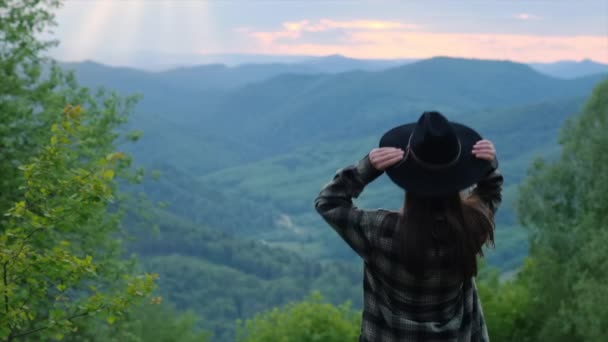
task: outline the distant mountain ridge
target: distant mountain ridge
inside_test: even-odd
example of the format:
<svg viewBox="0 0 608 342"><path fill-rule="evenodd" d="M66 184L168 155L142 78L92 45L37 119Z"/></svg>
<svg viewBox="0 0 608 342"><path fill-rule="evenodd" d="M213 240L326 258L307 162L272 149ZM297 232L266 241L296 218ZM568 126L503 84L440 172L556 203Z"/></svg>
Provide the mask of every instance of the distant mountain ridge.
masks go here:
<svg viewBox="0 0 608 342"><path fill-rule="evenodd" d="M277 62L269 63L244 64L233 66L228 66L220 63L177 67L161 71L149 71L128 67L111 67L92 61L60 63L64 68L76 70L80 74L99 74L91 76L105 84L104 73L107 68L122 70L124 74L120 77L136 76L140 79L150 79L161 80L168 86L197 91L235 89L244 85L262 82L283 74L301 74L305 75L324 74L333 74L360 71L376 72L381 71L390 71L403 66L431 60L470 60L445 57L437 57L425 60L404 59L392 60L365 60L348 58L338 55L331 55L326 57L306 59L297 63L281 63ZM608 74L608 65L587 60L579 62L567 61L552 63L537 63L527 64L534 70L548 76L564 79L572 79L603 74ZM511 63L515 65L525 65L519 63L504 61L495 61L499 63Z"/></svg>
<svg viewBox="0 0 608 342"><path fill-rule="evenodd" d="M608 73L608 64L603 64L586 59L581 61L562 61L551 63L533 63L529 64L531 67L540 72L558 78L570 79L592 75L597 74L604 74Z"/></svg>
<svg viewBox="0 0 608 342"><path fill-rule="evenodd" d="M266 66L272 66L284 70L280 72L306 73L338 73L358 70L365 71L378 71L423 60L410 58L392 59L358 59L346 57L341 55L315 56L271 55L239 54L213 54L209 55L183 54L163 54L151 52L139 52L127 63L122 63L121 65L142 70L156 72L171 71L177 69L183 72L203 68L224 66L225 71L235 73L239 71L240 67L245 67L244 70L257 68L270 69ZM561 61L545 63L527 63L534 69L542 73L553 77L569 79L601 73L608 73L608 64L598 62L588 59L580 61ZM277 71L273 70L271 74L276 75ZM71 62L65 64L75 64L79 63Z"/></svg>
<svg viewBox="0 0 608 342"><path fill-rule="evenodd" d="M139 73L141 76L163 80L175 86L196 90L223 89L234 89L244 85L263 81L282 74L320 74L325 73L332 74L355 71L379 71L413 62L416 60L363 60L347 58L339 55L334 55L320 58L312 58L296 63L273 62L269 63L249 63L232 66L220 63L193 65L176 67L158 71L152 71L129 67L109 66L93 61L75 62L62 62L61 65L68 69L73 69L81 73L90 73L100 69L109 68L119 69L129 74Z"/></svg>

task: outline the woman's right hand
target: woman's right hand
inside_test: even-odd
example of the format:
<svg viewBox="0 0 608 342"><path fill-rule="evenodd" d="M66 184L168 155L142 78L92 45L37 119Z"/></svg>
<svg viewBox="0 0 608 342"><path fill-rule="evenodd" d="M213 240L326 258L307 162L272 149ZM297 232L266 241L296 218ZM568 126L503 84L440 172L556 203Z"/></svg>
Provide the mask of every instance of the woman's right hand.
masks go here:
<svg viewBox="0 0 608 342"><path fill-rule="evenodd" d="M472 153L478 158L489 161L493 161L496 157L496 152L495 148L493 144L490 140L483 139L478 141L473 147Z"/></svg>
<svg viewBox="0 0 608 342"><path fill-rule="evenodd" d="M375 148L370 151L369 156L370 161L373 167L379 171L383 171L387 168L393 165L402 160L404 154L404 150L392 147L383 147L381 148Z"/></svg>

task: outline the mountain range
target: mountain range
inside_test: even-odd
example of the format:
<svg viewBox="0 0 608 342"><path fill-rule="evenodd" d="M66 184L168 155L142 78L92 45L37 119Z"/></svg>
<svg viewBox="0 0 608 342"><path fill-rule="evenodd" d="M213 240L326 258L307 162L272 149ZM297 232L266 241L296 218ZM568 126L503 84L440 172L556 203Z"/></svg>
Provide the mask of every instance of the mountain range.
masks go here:
<svg viewBox="0 0 608 342"><path fill-rule="evenodd" d="M155 72L161 72L182 69L186 71L192 68L211 67L229 69L233 72L237 72L241 69L267 69L268 73L260 72L259 74L263 79L265 74L276 75L282 69L297 73L337 73L357 70L366 71L379 71L419 61L420 59L407 58L393 59L358 59L346 57L341 55L315 56L281 55L231 54L170 54L147 51L133 53L127 62L122 62L118 66L128 67ZM608 64L599 63L590 59L586 59L579 61L562 61L539 63L527 63L530 67L544 74L554 77L568 79L608 72Z"/></svg>

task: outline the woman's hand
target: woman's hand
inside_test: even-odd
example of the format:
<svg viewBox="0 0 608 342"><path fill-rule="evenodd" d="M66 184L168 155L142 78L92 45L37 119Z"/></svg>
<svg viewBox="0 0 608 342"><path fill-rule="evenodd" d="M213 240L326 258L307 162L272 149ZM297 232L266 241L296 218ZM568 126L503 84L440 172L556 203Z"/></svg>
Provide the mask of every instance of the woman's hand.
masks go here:
<svg viewBox="0 0 608 342"><path fill-rule="evenodd" d="M493 144L490 140L487 140L479 140L473 147L472 153L478 158L489 161L493 161L496 157L496 152L495 148Z"/></svg>
<svg viewBox="0 0 608 342"><path fill-rule="evenodd" d="M373 167L379 171L383 171L387 168L395 164L400 161L404 155L404 151L400 149L391 147L383 147L381 148L375 148L370 151L369 156L370 161Z"/></svg>

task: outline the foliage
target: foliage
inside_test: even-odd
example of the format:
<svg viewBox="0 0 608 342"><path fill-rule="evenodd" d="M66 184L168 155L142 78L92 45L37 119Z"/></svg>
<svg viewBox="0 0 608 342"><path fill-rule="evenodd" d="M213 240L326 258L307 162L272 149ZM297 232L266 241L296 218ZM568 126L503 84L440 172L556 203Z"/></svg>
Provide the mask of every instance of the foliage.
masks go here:
<svg viewBox="0 0 608 342"><path fill-rule="evenodd" d="M163 303L161 297L152 297L149 302L129 309L122 318L112 325L102 324L91 320L78 322L79 332L65 337L67 342L92 342L96 341L111 342L146 342L150 341L161 342L208 342L212 336L208 333L199 329L196 315L190 312L179 312L170 305Z"/></svg>
<svg viewBox="0 0 608 342"><path fill-rule="evenodd" d="M0 291L3 295L3 314L0 318L0 339L10 341L35 333L45 339L51 336L59 340L74 328L73 320L79 317L103 314L111 325L135 301L150 292L154 285L155 275L129 276L122 262L117 261L119 243L109 237L117 231L121 212L111 213L107 209L114 200L115 187L113 181L116 171L125 167L126 157L123 153L113 153L96 159L92 153L82 153L83 149L91 148L87 140L98 128L86 123L82 108L68 106L56 124L52 124L50 141L31 162L20 167L24 174L23 197L6 212L5 226L0 237L0 260L2 279Z"/></svg>
<svg viewBox="0 0 608 342"><path fill-rule="evenodd" d="M193 257L213 263L236 269L244 273L253 275L261 279L270 280L285 276L292 276L317 277L321 271L321 266L317 263L311 262L299 255L281 248L270 247L258 241L244 238L236 238L234 235L188 222L169 214L160 212L155 217L159 228L158 235L150 236L149 231L138 232L135 240L131 245L131 250L138 253L142 258L169 255L181 255Z"/></svg>
<svg viewBox="0 0 608 342"><path fill-rule="evenodd" d="M61 339L72 334L83 321L113 324L137 301L146 296L154 286L154 275L131 276L134 263L123 259L121 244L122 196L118 191L119 180L136 180L141 172L132 173L130 156L116 150L115 144L132 139L127 136L121 141L117 128L126 123L126 116L131 110L136 98L125 98L100 90L94 94L77 84L73 75L63 72L43 54L57 42L38 39L53 25L53 11L62 4L56 0L0 0L0 123L0 214L0 341ZM83 106L69 106L61 113L66 103L78 103Z"/></svg>
<svg viewBox="0 0 608 342"><path fill-rule="evenodd" d="M18 0L0 0L0 81L0 123L0 149L0 173L3 177L0 181L0 212L4 212L11 206L19 191L13 180L20 176L16 166L26 161L34 152L32 150L37 144L31 141L37 136L34 131L45 118L40 113L45 111L42 103L50 101L53 96L51 89L58 85L57 75L41 81L41 65L44 60L39 54L54 44L51 42L42 42L34 37L45 30L46 26L52 23L52 15L48 9L58 7L58 1ZM65 102L54 109L61 108Z"/></svg>
<svg viewBox="0 0 608 342"><path fill-rule="evenodd" d="M530 281L530 291L535 294L531 317L544 317L537 323L536 340L565 341L603 341L608 334L608 311L605 304L608 293L605 285L608 280L608 250L605 245L608 237L608 156L605 152L608 140L608 79L597 87L588 101L581 115L566 124L561 133L562 154L553 164L540 160L536 162L522 189L518 204L522 222L530 230L531 254L538 266L526 274Z"/></svg>
<svg viewBox="0 0 608 342"><path fill-rule="evenodd" d="M524 276L533 270L535 266L533 261L528 259L520 271L510 279L501 279L498 272L494 269L485 267L477 282L485 319L490 337L492 341L505 342L515 341L522 342L531 342L536 341L531 333L540 319L531 315L531 308L534 297L529 285L529 281Z"/></svg>
<svg viewBox="0 0 608 342"><path fill-rule="evenodd" d="M166 299L181 309L190 309L201 318L200 326L213 332L215 341L234 341L234 320L252 317L255 313L296 300L302 299L313 290L319 290L331 303L341 303L347 300L353 300L356 307L360 306L361 290L360 266L341 262L320 262L306 258L291 251L248 238L193 223L164 211L158 210L152 215L159 228L156 234L150 234L149 230L130 229L135 238L129 245L130 250L137 253L145 269L159 274L159 291Z"/></svg>
<svg viewBox="0 0 608 342"><path fill-rule="evenodd" d="M146 179L136 190L145 192L147 198L152 201L163 204L164 209L174 215L204 226L209 226L227 233L242 233L245 229L248 235L257 236L275 226L274 222L281 213L273 204L255 200L236 194L231 193L216 186L209 186L179 167L165 163L156 163L148 166L158 171L159 175L157 180Z"/></svg>
<svg viewBox="0 0 608 342"><path fill-rule="evenodd" d="M261 313L243 323L239 322L237 341L248 342L260 342L273 341L282 342L315 341L333 342L354 341L358 339L361 321L361 313L351 309L350 304L346 303L339 306L335 306L324 301L319 293L314 293L310 298L298 303L291 303L281 308L275 308L270 311Z"/></svg>

